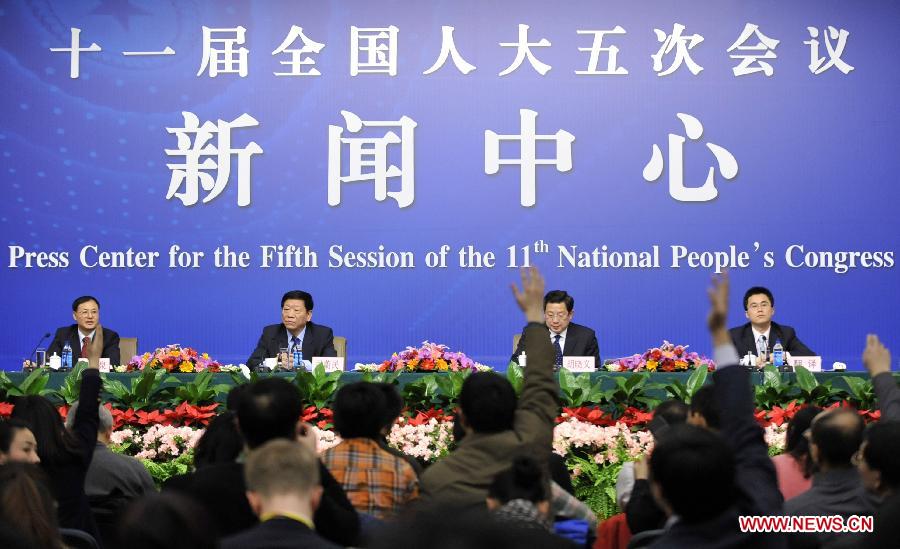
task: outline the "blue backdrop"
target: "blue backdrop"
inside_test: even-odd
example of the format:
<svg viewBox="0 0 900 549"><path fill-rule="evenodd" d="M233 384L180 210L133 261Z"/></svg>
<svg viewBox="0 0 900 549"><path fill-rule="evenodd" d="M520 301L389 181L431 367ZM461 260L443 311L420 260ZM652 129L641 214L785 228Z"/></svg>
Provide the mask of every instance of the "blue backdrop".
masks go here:
<svg viewBox="0 0 900 549"><path fill-rule="evenodd" d="M279 321L279 296L288 289L305 288L316 297L314 319L348 338L349 362L378 360L425 339L442 342L488 364L504 365L522 321L507 290L517 273L507 267L507 248L546 240L552 252L533 256L551 285L576 296L576 321L597 329L603 358L643 351L664 339L710 350L703 324L709 268L671 268L669 246L682 245L693 251L750 251L751 266L733 269L733 324L745 322L739 296L749 285L768 285L777 296L776 320L795 326L801 338L826 359L858 366L865 333L875 331L897 348L898 275L895 267L849 269L789 267L783 255L795 243L810 251L891 252L897 249L898 74L900 4L887 0L854 3L830 1L565 2L374 2L68 1L24 0L0 5L0 17L2 228L7 253L0 281L6 318L0 336L0 364L16 369L41 334L71 322L70 303L79 294L95 294L102 303L102 322L125 336L138 336L141 351L176 342L209 352L224 363L245 361L265 324ZM393 200L375 201L373 183L343 184L341 205L328 206L329 125L346 127L342 109L369 121L415 120L415 201L404 209ZM238 207L236 160L225 192L208 203L188 206L167 197L177 139L165 129L184 126L183 110L213 122L250 114L259 126L233 131L234 149L255 141L264 152L252 157L251 205ZM571 171L538 166L536 206L519 205L521 168L503 165L495 176L485 174L485 131L520 134L520 108L537 111L537 134L573 134ZM716 143L734 154L740 170L731 182L716 172L717 198L708 202L682 203L669 196L667 172L654 184L641 177L655 143L668 161L668 133L685 135L676 113L689 113L703 123L703 137L684 146L685 181L699 187L715 159L704 143ZM397 74L350 74L351 27L382 28L397 26ZM557 245L589 250L604 244L616 251L660 248L661 266L647 269L577 269L559 266ZM246 28L248 75L202 73L203 28ZM735 76L729 50L748 22L778 41L772 75ZM657 76L650 57L661 48L653 29L671 33L676 22L705 39L688 51L703 71L694 76L684 64L670 76ZM336 243L349 250L408 250L415 253L415 269L329 269L328 248ZM319 77L277 77L288 54L272 55L294 24L324 47L314 58ZM156 269L86 269L79 264L80 249L92 244L103 250L160 250ZM587 67L592 37L577 30L610 30L619 24L627 34L604 36L603 46L616 45L625 76L577 75ZM307 244L320 253L316 269L260 269L259 245ZM855 69L810 72L810 27L818 28L819 54L827 59L827 26L849 31L841 58ZM498 45L518 40L518 24L530 24L529 43L545 38L553 45L531 49L551 70L541 77L527 61L508 76L497 76L514 60L517 49ZM449 61L434 74L422 75L439 58L442 25L455 26L455 46L476 70L465 76ZM69 252L68 268L27 268L9 258L16 245L34 252ZM454 251L467 244L499 256L494 269L461 270ZM211 252L223 244L252 253L252 266L245 269L215 269ZM49 49L70 47L72 27L81 28L81 48L96 42L103 51L81 53L79 78L70 78L70 55ZM207 253L198 269L169 269L167 252L171 244ZM423 255L447 243L452 249L446 269L427 269ZM160 51L170 45L176 55L124 56L122 51ZM508 142L499 149L504 158L519 157L519 146ZM541 143L536 156L553 158L553 143ZM773 252L774 266L764 266L765 251Z"/></svg>

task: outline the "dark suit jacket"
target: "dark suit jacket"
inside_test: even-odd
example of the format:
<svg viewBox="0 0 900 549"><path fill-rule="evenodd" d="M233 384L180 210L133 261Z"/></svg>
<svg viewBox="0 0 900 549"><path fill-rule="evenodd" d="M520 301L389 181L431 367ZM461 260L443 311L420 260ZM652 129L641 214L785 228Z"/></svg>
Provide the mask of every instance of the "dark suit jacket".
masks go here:
<svg viewBox="0 0 900 549"><path fill-rule="evenodd" d="M265 327L254 351L247 361L247 367L254 368L259 366L265 358L276 357L279 349L289 347L286 328L283 323L270 325ZM314 357L336 357L337 353L333 343L333 331L329 327L308 322L302 345L303 360L310 360Z"/></svg>
<svg viewBox="0 0 900 549"><path fill-rule="evenodd" d="M220 545L221 549L337 549L339 546L332 543L319 536L312 530L301 522L285 517L276 517L258 525L251 529L225 539Z"/></svg>
<svg viewBox="0 0 900 549"><path fill-rule="evenodd" d="M768 342L768 352L771 353L776 341L780 340L785 351L794 356L815 356L816 354L800 341L792 327L772 322ZM744 357L749 351L756 356L757 352L756 343L750 322L729 330L733 342L738 352L738 357Z"/></svg>
<svg viewBox="0 0 900 549"><path fill-rule="evenodd" d="M595 364L599 369L601 364L597 337L594 330L578 324L570 323L567 330L563 352L563 356L595 356ZM528 352L525 348L525 339L523 330L523 335L520 339L517 348L509 361L518 363L518 356L524 351L528 356Z"/></svg>
<svg viewBox="0 0 900 549"><path fill-rule="evenodd" d="M72 325L58 329L47 351L48 357L55 353L60 356L66 341L69 341L72 348L73 358L73 366L81 356L82 343L79 336L77 323ZM102 358L109 358L111 365L121 365L119 345L119 335L113 330L103 327L104 346L101 355Z"/></svg>
<svg viewBox="0 0 900 549"><path fill-rule="evenodd" d="M750 386L749 373L746 369L733 365L718 369L713 376L713 392L722 414L720 434L735 454L735 483L738 491L735 504L709 520L698 524L677 522L650 547L657 548L683 548L786 547L785 537L772 533L741 533L737 519L738 515L782 515L783 498L778 487L774 465L769 457L763 431L754 418L754 404Z"/></svg>
<svg viewBox="0 0 900 549"><path fill-rule="evenodd" d="M247 500L243 464L235 462L208 465L180 478L175 482L164 484L163 491L173 491L187 494L208 511L219 539L253 528L259 522ZM342 487L323 464L319 461L320 481L323 488L323 495L313 518L319 535L344 546L353 545L359 536L359 518Z"/></svg>

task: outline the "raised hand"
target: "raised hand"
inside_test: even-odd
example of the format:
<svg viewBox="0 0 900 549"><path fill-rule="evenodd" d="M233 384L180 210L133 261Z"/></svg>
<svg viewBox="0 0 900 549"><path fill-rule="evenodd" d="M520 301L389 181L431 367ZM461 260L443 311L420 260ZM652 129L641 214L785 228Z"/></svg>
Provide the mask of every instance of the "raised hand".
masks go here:
<svg viewBox="0 0 900 549"><path fill-rule="evenodd" d="M89 352L88 356L89 368L95 369L99 369L99 360L101 356L104 344L103 333L103 329L99 322L96 326L94 336L89 347Z"/></svg>
<svg viewBox="0 0 900 549"><path fill-rule="evenodd" d="M872 378L879 374L890 371L891 359L890 351L881 343L877 335L873 334L867 334L867 344L862 356L863 363Z"/></svg>
<svg viewBox="0 0 900 549"><path fill-rule="evenodd" d="M707 319L708 329L713 337L714 345L726 343L730 341L730 337L726 328L725 329L728 312L729 288L730 284L727 272L723 272L720 276L713 275L711 281L712 285L707 291L710 302L710 309Z"/></svg>
<svg viewBox="0 0 900 549"><path fill-rule="evenodd" d="M516 300L520 308L524 313L528 322L534 322L543 323L544 319L544 308L543 304L544 292L544 280L536 267L530 267L521 269L522 290L521 292L514 282L511 287Z"/></svg>

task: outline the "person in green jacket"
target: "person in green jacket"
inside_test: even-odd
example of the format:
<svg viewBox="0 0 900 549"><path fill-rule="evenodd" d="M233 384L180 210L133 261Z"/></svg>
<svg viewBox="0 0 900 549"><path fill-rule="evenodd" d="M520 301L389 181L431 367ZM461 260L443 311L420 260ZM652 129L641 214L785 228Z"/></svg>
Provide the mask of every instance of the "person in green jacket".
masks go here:
<svg viewBox="0 0 900 549"><path fill-rule="evenodd" d="M458 418L466 433L458 448L425 470L420 482L420 496L423 503L458 508L485 508L488 489L497 474L510 468L515 458L520 455L529 455L544 466L551 450L554 424L558 411L558 384L553 372L555 352L547 335L543 311L544 281L536 267L522 271L522 291L512 284L514 297L529 323L524 332L528 357L521 396L517 399L514 389L505 377L492 372L471 374L465 381L461 392Z"/></svg>

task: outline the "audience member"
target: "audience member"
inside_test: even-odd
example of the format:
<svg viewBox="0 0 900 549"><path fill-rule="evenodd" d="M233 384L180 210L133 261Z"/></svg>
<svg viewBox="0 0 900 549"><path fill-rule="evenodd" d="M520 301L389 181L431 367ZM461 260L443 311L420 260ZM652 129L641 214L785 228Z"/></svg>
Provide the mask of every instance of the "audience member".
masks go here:
<svg viewBox="0 0 900 549"><path fill-rule="evenodd" d="M248 386L239 399L237 412L238 426L244 438L247 449L252 450L271 440L278 439L299 439L316 441L312 428L300 422L302 403L298 388L282 378L264 378ZM242 463L230 462L208 465L195 471L187 480L175 486L165 485L165 490L180 491L192 496L197 502L207 508L219 537L229 536L250 528L259 523L245 495L244 467ZM351 545L356 542L359 531L359 520L355 510L339 484L320 462L320 482L323 488L323 496L314 516L317 534L338 544Z"/></svg>
<svg viewBox="0 0 900 549"><path fill-rule="evenodd" d="M807 406L800 409L789 422L786 432L786 443L785 452L772 458L776 471L780 490L785 500L790 499L806 491L811 487L814 464L809 454L809 440L803 435L810 427L814 418L823 410L819 407L813 406Z"/></svg>
<svg viewBox="0 0 900 549"><path fill-rule="evenodd" d="M319 466L314 448L291 440L272 440L249 453L245 468L247 497L253 510L262 522L253 528L225 539L221 545L221 549L276 549L280 548L313 549L324 549L338 547L315 533L312 518L322 494L322 488L319 482Z"/></svg>
<svg viewBox="0 0 900 549"><path fill-rule="evenodd" d="M713 288L709 291L711 306L708 323L712 338L717 369L713 376L712 393L720 415L719 431L715 432L689 424L672 427L661 437L650 458L650 480L654 496L669 518L666 529L652 547L748 547L781 546L785 542L779 535L770 533L754 534L741 532L737 518L741 515L778 514L782 504L775 473L761 429L753 415L753 401L749 385L749 373L743 368L737 367L739 359L725 324L728 311L728 277L713 278Z"/></svg>
<svg viewBox="0 0 900 549"><path fill-rule="evenodd" d="M153 479L143 464L135 458L112 452L108 447L113 429L113 419L110 411L104 405L98 405L99 424L93 456L85 480L85 492L91 503L91 508L102 507L111 500L130 500L149 492L156 491ZM69 410L65 423L67 429L73 430L79 406L77 401Z"/></svg>
<svg viewBox="0 0 900 549"><path fill-rule="evenodd" d="M878 407L881 413L881 419L900 420L900 389L890 370L891 364L891 357L890 352L879 340L878 335L870 334L867 337L867 344L862 357L864 365L870 375L878 402Z"/></svg>
<svg viewBox="0 0 900 549"><path fill-rule="evenodd" d="M212 521L205 508L182 496L170 493L153 493L136 500L128 507L121 521L118 531L119 547L131 549L213 549L217 547L214 532L209 526ZM219 505L226 506L229 502L218 502Z"/></svg>
<svg viewBox="0 0 900 549"><path fill-rule="evenodd" d="M460 513L449 513L445 507L438 506L433 508L425 508L415 513L404 516L388 525L370 546L374 549L418 548L437 549L552 549L563 548L570 549L575 546L567 540L543 530L520 528L514 525L494 520L482 510L471 509Z"/></svg>
<svg viewBox="0 0 900 549"><path fill-rule="evenodd" d="M675 399L670 399L659 404L653 412L653 417L648 428L654 436L672 426L685 423L689 409L682 401ZM625 510L630 499L635 482L635 476L634 472L635 462L629 460L623 464L616 481L616 500L620 510Z"/></svg>
<svg viewBox="0 0 900 549"><path fill-rule="evenodd" d="M874 500L864 489L859 472L853 465L852 461L862 442L864 422L855 410L846 408L837 408L822 412L814 418L810 431L810 454L818 471L813 475L811 489L785 502L785 514L804 516L830 516L839 515L846 518L852 515L871 515L874 509ZM836 539L837 533L825 532L817 535L820 542L824 544Z"/></svg>
<svg viewBox="0 0 900 549"><path fill-rule="evenodd" d="M227 410L212 419L194 448L194 469L200 469L208 465L234 462L243 451L245 443L237 425L237 415L233 412Z"/></svg>
<svg viewBox="0 0 900 549"><path fill-rule="evenodd" d="M550 508L550 499L547 487L547 480L539 465L532 458L521 456L514 459L511 467L497 476L489 487L486 501L487 507L494 519L524 528L551 531L552 527L549 516Z"/></svg>
<svg viewBox="0 0 900 549"><path fill-rule="evenodd" d="M97 531L84 489L86 475L92 459L97 440L99 395L102 383L99 373L99 360L104 340L102 327L97 323L94 338L89 344L89 367L83 370L79 396L80 402L92 404L75 411L72 431L67 431L56 407L44 397L33 395L17 398L12 414L13 418L23 420L30 426L37 444L37 451L43 470L47 473L52 491L58 503L58 518L61 527L79 529L97 537Z"/></svg>
<svg viewBox="0 0 900 549"><path fill-rule="evenodd" d="M0 466L10 462L28 463L35 464L40 462L37 450L37 444L34 436L27 423L16 419L11 419L4 421L0 420Z"/></svg>
<svg viewBox="0 0 900 549"><path fill-rule="evenodd" d="M721 428L721 405L716 396L716 392L713 385L706 385L702 387L692 396L686 422L689 424L710 430L717 431Z"/></svg>
<svg viewBox="0 0 900 549"><path fill-rule="evenodd" d="M379 444L384 424L384 412L387 405L383 390L367 382L358 382L342 386L337 392L333 405L335 430L343 439L338 445L325 451L322 457L323 463L339 482L356 510L382 520L397 514L402 507L418 497L418 480L412 468L404 459L382 449Z"/></svg>
<svg viewBox="0 0 900 549"><path fill-rule="evenodd" d="M865 536L865 547L888 547L892 543L896 544L900 538L900 458L900 422L889 420L882 420L867 429L863 443L857 455L858 468L864 485L869 492L883 498L874 515L874 528L872 533Z"/></svg>
<svg viewBox="0 0 900 549"><path fill-rule="evenodd" d="M513 286L515 296L529 323L524 332L528 353L528 365L519 402L509 380L494 373L474 373L465 380L460 396L460 410L457 419L466 431L466 437L454 451L426 469L422 476L421 487L424 500L454 507L483 507L488 488L497 474L509 468L514 456L531 452L540 459L543 466L551 446L554 422L558 412L557 398L559 389L553 373L554 351L543 323L543 298L544 282L537 269L533 268L522 273L523 291Z"/></svg>
<svg viewBox="0 0 900 549"><path fill-rule="evenodd" d="M13 531L8 532L14 539L18 538L23 546L64 549L57 521L54 501L47 485L46 476L38 466L30 463L8 463L0 467L0 519L5 524L12 525Z"/></svg>
<svg viewBox="0 0 900 549"><path fill-rule="evenodd" d="M380 436L378 442L380 447L384 450L407 461L415 473L418 479L421 475L424 469L417 459L404 453L390 445L386 439L395 423L400 416L404 407L404 402L402 397L396 386L392 383L374 382L371 384L381 390L385 398L385 405Z"/></svg>

